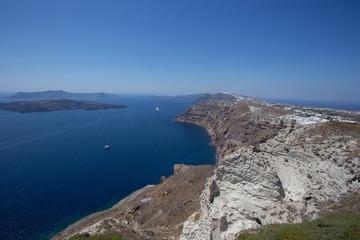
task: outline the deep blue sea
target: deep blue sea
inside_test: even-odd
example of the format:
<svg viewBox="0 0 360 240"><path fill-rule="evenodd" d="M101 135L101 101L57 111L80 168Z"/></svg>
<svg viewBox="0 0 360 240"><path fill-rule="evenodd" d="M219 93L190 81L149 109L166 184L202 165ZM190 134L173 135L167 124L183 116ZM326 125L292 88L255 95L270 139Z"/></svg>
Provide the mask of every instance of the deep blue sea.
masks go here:
<svg viewBox="0 0 360 240"><path fill-rule="evenodd" d="M153 98L149 96L133 95L120 95L116 98L82 99L117 104L125 104L129 108L123 109L88 111L79 110L38 113L15 113L0 110L0 240L16 239L37 240L49 239L70 224L90 214L110 207L132 192L148 184L157 184L162 175L168 176L173 174L173 165L179 163L198 165L199 164L215 164L215 149L209 145L210 140L205 129L193 125L174 122L175 115L184 112L192 102L188 100ZM269 100L276 102L354 110L360 110L360 104L349 103L291 100ZM0 102L15 101L4 97L10 94L1 94ZM104 145L110 144L109 151L104 151Z"/></svg>
<svg viewBox="0 0 360 240"><path fill-rule="evenodd" d="M70 224L90 214L110 207L132 192L149 184L157 184L162 175L168 176L173 174L173 165L179 163L198 165L199 164L215 164L215 149L209 145L210 140L205 129L193 125L174 122L175 115L184 112L191 102L186 100L153 98L149 96L131 95L121 95L115 98L87 99L102 102L128 105L127 109L87 111L79 110L36 113L15 113L0 110L0 240L15 239L37 240L50 238ZM11 101L2 95L0 102ZM109 151L104 151L104 145L110 144ZM159 112L154 108L159 107Z"/></svg>

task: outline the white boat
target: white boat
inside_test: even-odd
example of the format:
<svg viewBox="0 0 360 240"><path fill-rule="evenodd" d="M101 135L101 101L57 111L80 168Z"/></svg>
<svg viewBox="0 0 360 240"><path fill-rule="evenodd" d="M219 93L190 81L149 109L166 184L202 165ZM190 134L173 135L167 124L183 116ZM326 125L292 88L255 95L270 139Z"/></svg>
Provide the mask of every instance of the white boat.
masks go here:
<svg viewBox="0 0 360 240"><path fill-rule="evenodd" d="M107 145L104 147L104 150L108 150L110 147L111 146Z"/></svg>
<svg viewBox="0 0 360 240"><path fill-rule="evenodd" d="M159 111L159 109L160 108L156 107L156 111Z"/></svg>

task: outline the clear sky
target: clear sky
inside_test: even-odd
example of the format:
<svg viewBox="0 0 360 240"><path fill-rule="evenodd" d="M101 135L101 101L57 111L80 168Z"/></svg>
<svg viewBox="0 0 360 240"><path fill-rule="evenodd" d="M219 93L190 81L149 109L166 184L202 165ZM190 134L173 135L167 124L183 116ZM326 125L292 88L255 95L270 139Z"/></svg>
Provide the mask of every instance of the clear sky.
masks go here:
<svg viewBox="0 0 360 240"><path fill-rule="evenodd" d="M33 91L59 89L76 92L102 91L120 93L180 94L225 91L257 97L291 99L338 100L360 102L360 0L282 0L233 0L204 1L192 0L111 0L70 0L0 0L0 91Z"/></svg>

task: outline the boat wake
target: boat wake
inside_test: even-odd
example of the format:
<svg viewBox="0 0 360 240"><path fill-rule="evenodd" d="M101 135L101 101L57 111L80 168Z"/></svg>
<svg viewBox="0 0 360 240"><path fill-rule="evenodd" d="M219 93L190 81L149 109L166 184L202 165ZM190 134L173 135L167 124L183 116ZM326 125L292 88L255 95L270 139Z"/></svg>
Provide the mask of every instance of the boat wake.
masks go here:
<svg viewBox="0 0 360 240"><path fill-rule="evenodd" d="M27 136L25 136L9 140L0 142L0 151L3 150L18 146L19 145L28 143L50 137L60 134L77 129L84 127L90 126L99 122L99 120L77 126L64 128L57 129L44 132L38 134L34 134Z"/></svg>

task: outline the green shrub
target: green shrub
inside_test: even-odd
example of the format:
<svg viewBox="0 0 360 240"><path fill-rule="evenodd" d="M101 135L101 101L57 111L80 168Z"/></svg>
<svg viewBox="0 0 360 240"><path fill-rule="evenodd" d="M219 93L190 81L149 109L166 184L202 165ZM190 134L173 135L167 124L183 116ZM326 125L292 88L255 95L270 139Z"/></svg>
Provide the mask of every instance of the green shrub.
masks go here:
<svg viewBox="0 0 360 240"><path fill-rule="evenodd" d="M346 214L336 214L323 216L316 220L297 224L274 224L258 228L258 229L246 231L240 234L238 240L301 240L340 239L360 239L360 216L358 215L348 213Z"/></svg>

